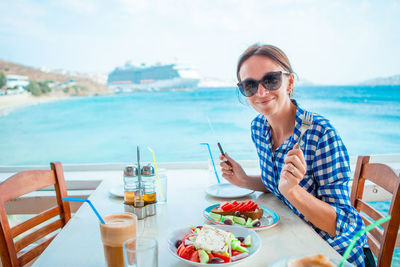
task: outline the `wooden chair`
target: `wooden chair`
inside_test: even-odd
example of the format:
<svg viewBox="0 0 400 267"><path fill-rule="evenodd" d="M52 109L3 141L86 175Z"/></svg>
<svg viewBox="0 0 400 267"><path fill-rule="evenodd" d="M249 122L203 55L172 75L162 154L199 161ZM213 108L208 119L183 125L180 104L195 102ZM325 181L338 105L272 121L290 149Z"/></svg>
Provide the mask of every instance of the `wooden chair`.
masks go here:
<svg viewBox="0 0 400 267"><path fill-rule="evenodd" d="M368 156L359 156L356 165L351 193L351 204L356 208L358 212L362 211L374 220L378 220L384 216L370 205L362 200L365 181L368 180L381 187L393 195L392 196L389 212L391 219L382 225L383 230L377 227L369 232L367 233L368 243L373 253L377 259L377 266L384 267L391 266L392 257L395 247L400 247L400 235L398 235L400 220L400 177L387 165L376 163L369 163L370 157ZM373 222L361 213L361 217L367 226Z"/></svg>
<svg viewBox="0 0 400 267"><path fill-rule="evenodd" d="M4 267L13 266L22 266L30 262L42 253L45 248L49 245L56 235L55 231L65 225L71 217L70 206L68 201L62 201L62 197L67 197L67 193L62 166L60 162L52 163L51 164L51 170L32 170L19 172L6 180L0 184L0 256ZM57 205L11 228L8 221L4 204L19 197L54 184L56 195ZM37 229L37 226L56 216L60 217L46 224ZM30 230L26 235L14 242L14 238L27 231ZM53 234L47 238L48 234Z"/></svg>

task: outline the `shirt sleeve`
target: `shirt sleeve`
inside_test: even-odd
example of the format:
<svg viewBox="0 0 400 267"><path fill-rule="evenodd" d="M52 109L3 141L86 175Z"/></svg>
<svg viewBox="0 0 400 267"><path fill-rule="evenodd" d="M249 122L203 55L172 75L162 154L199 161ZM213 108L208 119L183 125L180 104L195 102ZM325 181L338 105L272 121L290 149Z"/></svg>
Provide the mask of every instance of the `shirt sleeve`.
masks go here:
<svg viewBox="0 0 400 267"><path fill-rule="evenodd" d="M349 159L346 148L334 129L327 129L323 135L319 139L313 162L313 175L318 185L316 194L318 198L334 207L337 215L336 224L336 235L334 238L334 246L339 250L345 249L349 245L354 234L359 230L364 227L362 220L357 211L351 206L348 187L350 176L350 172ZM366 243L365 238L361 238L356 246L362 246Z"/></svg>

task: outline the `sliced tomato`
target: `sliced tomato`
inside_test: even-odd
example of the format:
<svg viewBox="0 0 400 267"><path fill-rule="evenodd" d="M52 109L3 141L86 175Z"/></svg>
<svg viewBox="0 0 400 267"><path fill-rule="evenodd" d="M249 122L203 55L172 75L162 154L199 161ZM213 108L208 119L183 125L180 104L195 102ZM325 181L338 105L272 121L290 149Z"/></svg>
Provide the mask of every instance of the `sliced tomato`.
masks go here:
<svg viewBox="0 0 400 267"><path fill-rule="evenodd" d="M236 250L232 250L232 253L231 251L232 256L235 256L242 253L242 252Z"/></svg>
<svg viewBox="0 0 400 267"><path fill-rule="evenodd" d="M241 208L242 211L248 211L249 209L252 205L251 201L249 201L245 202L245 203Z"/></svg>
<svg viewBox="0 0 400 267"><path fill-rule="evenodd" d="M244 205L241 207L241 211L249 211L253 208L252 207L256 205L253 201L249 200L250 201L246 201Z"/></svg>
<svg viewBox="0 0 400 267"><path fill-rule="evenodd" d="M226 202L225 204L221 205L220 204L220 208L224 211L230 211L234 210L234 209L238 204L239 203L235 200L234 200L230 202Z"/></svg>
<svg viewBox="0 0 400 267"><path fill-rule="evenodd" d="M181 252L185 247L184 243L182 242L178 248L177 250L177 254L180 255Z"/></svg>
<svg viewBox="0 0 400 267"><path fill-rule="evenodd" d="M194 250L195 250L193 245L188 245L190 246L185 247L181 252L179 255L181 257L185 259L188 259L189 260Z"/></svg>
<svg viewBox="0 0 400 267"><path fill-rule="evenodd" d="M188 234L182 238L181 242L182 240L182 243L186 242L183 240L188 239L189 241L189 237L194 236L194 234L192 233L190 233Z"/></svg>
<svg viewBox="0 0 400 267"><path fill-rule="evenodd" d="M237 206L239 205L237 204L232 206L231 206L229 210L230 211L235 211Z"/></svg>
<svg viewBox="0 0 400 267"><path fill-rule="evenodd" d="M235 210L240 211L242 211L242 208L245 204L245 202L241 202L235 209Z"/></svg>
<svg viewBox="0 0 400 267"><path fill-rule="evenodd" d="M227 206L231 206L231 204L227 202L228 203L223 204L225 205L220 206L220 209L224 211L225 211Z"/></svg>
<svg viewBox="0 0 400 267"><path fill-rule="evenodd" d="M223 262L230 262L230 258L231 257L227 256L217 253L213 253L214 258L215 257L221 258L221 259L225 261Z"/></svg>
<svg viewBox="0 0 400 267"><path fill-rule="evenodd" d="M191 255L189 260L195 262L200 262L199 255L198 251L194 250L196 251L193 251L192 255Z"/></svg>
<svg viewBox="0 0 400 267"><path fill-rule="evenodd" d="M235 205L231 203L229 203L223 207L222 210L224 211L228 211L232 210L232 209Z"/></svg>
<svg viewBox="0 0 400 267"><path fill-rule="evenodd" d="M230 211L235 211L237 206L240 204L236 204L232 206L229 210Z"/></svg>
<svg viewBox="0 0 400 267"><path fill-rule="evenodd" d="M248 208L248 211L252 211L256 210L257 206L258 207L257 203L256 203L252 201L251 202Z"/></svg>
<svg viewBox="0 0 400 267"><path fill-rule="evenodd" d="M224 202L220 204L219 208L222 209L227 205L230 203L228 202Z"/></svg>

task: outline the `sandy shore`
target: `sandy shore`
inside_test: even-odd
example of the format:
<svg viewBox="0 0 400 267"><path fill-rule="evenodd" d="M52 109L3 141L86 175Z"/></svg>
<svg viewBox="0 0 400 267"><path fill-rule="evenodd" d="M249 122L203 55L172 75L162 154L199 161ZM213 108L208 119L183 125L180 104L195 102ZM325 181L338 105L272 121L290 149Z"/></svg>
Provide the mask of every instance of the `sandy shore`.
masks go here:
<svg viewBox="0 0 400 267"><path fill-rule="evenodd" d="M68 97L64 95L57 95L45 96L35 97L28 93L24 93L24 94L0 96L0 116L3 116L7 114L12 109L30 105L34 105L46 102L59 100Z"/></svg>

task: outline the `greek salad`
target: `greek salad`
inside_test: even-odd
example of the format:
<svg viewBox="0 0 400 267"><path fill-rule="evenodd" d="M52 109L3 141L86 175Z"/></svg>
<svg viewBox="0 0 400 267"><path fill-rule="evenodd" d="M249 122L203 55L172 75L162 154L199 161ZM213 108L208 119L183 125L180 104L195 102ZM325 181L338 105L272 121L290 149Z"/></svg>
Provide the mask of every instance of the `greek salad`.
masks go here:
<svg viewBox="0 0 400 267"><path fill-rule="evenodd" d="M252 239L251 235L244 237L239 236L235 237L233 233L207 225L204 226L190 227L190 233L175 242L176 252L179 257L195 262L214 264L238 261L249 256L249 250L248 248L252 246Z"/></svg>

